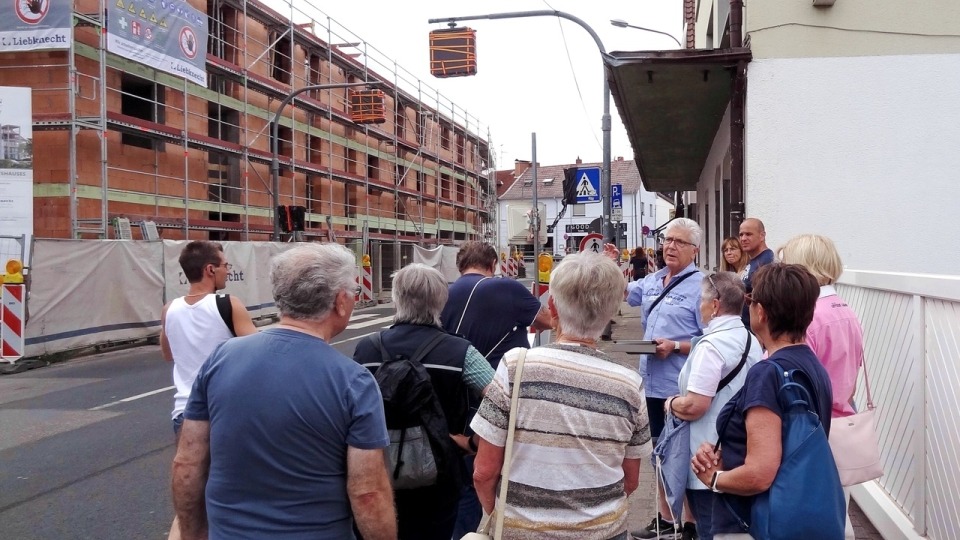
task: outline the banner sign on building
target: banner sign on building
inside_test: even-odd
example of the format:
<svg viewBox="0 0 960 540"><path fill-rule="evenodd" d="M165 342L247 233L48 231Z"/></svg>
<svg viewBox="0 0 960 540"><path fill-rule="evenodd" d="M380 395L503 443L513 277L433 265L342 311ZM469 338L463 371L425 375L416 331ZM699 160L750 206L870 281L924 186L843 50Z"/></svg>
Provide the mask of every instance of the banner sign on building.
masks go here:
<svg viewBox="0 0 960 540"><path fill-rule="evenodd" d="M120 56L187 79L206 87L207 16L185 2L165 0L108 0L107 50Z"/></svg>
<svg viewBox="0 0 960 540"><path fill-rule="evenodd" d="M7 0L0 9L0 52L58 49L65 49L71 46L73 2L69 0Z"/></svg>
<svg viewBox="0 0 960 540"><path fill-rule="evenodd" d="M32 100L30 88L16 87L0 87L0 236L18 236L25 235L29 238L33 233L33 181ZM19 248L1 245L7 240L0 239L0 254L5 255L19 253ZM5 263L5 258L0 265Z"/></svg>

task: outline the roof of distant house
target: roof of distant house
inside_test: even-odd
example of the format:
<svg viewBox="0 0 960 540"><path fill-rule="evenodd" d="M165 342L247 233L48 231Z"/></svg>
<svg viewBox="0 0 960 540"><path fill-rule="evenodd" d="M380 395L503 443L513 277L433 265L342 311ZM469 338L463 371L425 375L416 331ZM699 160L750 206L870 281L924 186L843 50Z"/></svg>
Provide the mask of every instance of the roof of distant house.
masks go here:
<svg viewBox="0 0 960 540"><path fill-rule="evenodd" d="M602 167L602 163L574 163L558 165L538 166L537 172L538 186L538 198L545 199L561 199L563 195L563 187L564 169L574 167L579 168ZM642 189L640 174L633 160L625 160L619 158L611 161L611 184L621 184L624 193L634 193ZM527 200L531 197L532 169L528 168L512 180L512 184L501 193L498 186L498 195L500 200ZM514 171L503 171L512 176ZM496 174L499 181L500 172Z"/></svg>

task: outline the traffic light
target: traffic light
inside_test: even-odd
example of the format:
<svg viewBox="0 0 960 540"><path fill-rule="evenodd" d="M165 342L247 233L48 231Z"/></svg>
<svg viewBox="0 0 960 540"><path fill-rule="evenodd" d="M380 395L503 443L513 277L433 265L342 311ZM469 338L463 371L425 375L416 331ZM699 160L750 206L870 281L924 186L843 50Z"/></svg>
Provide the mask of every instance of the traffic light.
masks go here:
<svg viewBox="0 0 960 540"><path fill-rule="evenodd" d="M289 207L286 205L278 205L276 212L276 218L279 226L283 233L290 233L292 229L291 217L289 211Z"/></svg>
<svg viewBox="0 0 960 540"><path fill-rule="evenodd" d="M563 187L563 196L562 203L565 205L575 204L577 196L576 195L576 177L577 167L572 167L563 170L564 176L562 187Z"/></svg>
<svg viewBox="0 0 960 540"><path fill-rule="evenodd" d="M475 75L477 71L476 42L476 32L469 28L453 27L455 28L432 30L429 35L430 69L433 76L440 78Z"/></svg>
<svg viewBox="0 0 960 540"><path fill-rule="evenodd" d="M293 231L301 232L305 231L305 216L306 210L304 206L292 206L290 209L292 228Z"/></svg>

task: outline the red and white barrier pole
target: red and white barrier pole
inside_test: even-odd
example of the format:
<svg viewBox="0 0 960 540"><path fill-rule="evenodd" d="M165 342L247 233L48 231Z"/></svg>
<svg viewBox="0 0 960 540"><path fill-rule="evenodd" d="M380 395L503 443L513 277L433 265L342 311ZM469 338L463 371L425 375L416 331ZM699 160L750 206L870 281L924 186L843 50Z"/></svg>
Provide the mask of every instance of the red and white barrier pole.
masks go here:
<svg viewBox="0 0 960 540"><path fill-rule="evenodd" d="M12 363L24 356L24 312L25 284L3 284L0 294L0 341L0 359Z"/></svg>

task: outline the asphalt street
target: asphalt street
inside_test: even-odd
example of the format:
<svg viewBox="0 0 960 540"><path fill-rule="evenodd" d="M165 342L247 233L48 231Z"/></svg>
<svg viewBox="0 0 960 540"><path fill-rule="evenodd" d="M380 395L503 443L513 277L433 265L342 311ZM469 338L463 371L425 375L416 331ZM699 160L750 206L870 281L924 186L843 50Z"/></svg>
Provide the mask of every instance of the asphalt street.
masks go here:
<svg viewBox="0 0 960 540"><path fill-rule="evenodd" d="M165 539L173 516L169 485L169 469L175 450L170 418L174 395L170 364L162 360L158 345L139 348L96 355L22 373L0 377L0 540L65 539ZM393 306L388 304L354 311L349 328L334 339L333 346L350 357L359 338L392 324Z"/></svg>

